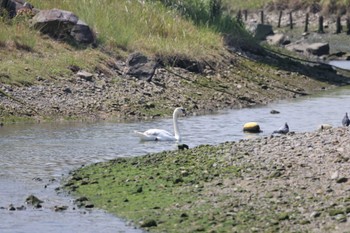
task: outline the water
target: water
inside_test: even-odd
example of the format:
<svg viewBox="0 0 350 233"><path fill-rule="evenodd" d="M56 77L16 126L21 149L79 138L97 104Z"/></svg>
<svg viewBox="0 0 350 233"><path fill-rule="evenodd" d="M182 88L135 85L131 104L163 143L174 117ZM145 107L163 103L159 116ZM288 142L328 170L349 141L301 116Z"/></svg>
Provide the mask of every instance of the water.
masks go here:
<svg viewBox="0 0 350 233"><path fill-rule="evenodd" d="M164 150L175 150L178 146L173 142L141 142L132 134L134 130L145 130L151 128L162 128L172 131L172 119L162 119L156 121L132 123L99 122L95 123L66 123L6 125L0 129L0 207L6 207L0 210L0 233L35 232L49 232L53 233L70 232L82 232L86 233L99 232L141 232L123 221L102 211L95 209L91 211L72 208L72 197L54 190L60 185L61 178L71 170L82 165L111 159L122 156L136 156ZM192 147L202 144L210 144L214 145L223 142L269 135L287 121L291 131L299 132L314 131L321 124L327 123L336 126L341 126L341 121L345 113L350 111L350 88L343 88L335 91L325 92L321 95L280 102L257 108L223 111L218 114L213 115L179 118L179 124L184 143ZM7 207L12 203L16 208L25 204L25 199L32 194L44 201L42 209L35 209L28 206L26 210L8 211ZM243 124L250 121L258 122L263 132L259 134L246 134L242 132ZM54 212L54 206L69 205L69 209L63 212ZM280 111L280 114L269 114L272 109Z"/></svg>
<svg viewBox="0 0 350 233"><path fill-rule="evenodd" d="M342 61L333 60L335 61L330 61L329 64L336 67L346 70L350 70L350 61L346 60Z"/></svg>

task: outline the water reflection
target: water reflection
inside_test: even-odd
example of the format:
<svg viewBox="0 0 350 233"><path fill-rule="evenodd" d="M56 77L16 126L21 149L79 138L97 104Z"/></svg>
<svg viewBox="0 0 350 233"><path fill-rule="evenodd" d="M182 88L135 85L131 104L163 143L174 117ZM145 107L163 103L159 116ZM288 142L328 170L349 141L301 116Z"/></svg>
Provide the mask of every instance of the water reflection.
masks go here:
<svg viewBox="0 0 350 233"><path fill-rule="evenodd" d="M6 125L0 129L0 207L7 207L10 203L20 207L29 195L33 194L44 200L43 209L38 210L30 208L24 211L11 211L0 209L0 232L141 232L128 226L122 221L101 211L95 210L91 212L70 209L62 213L53 212L54 205L71 205L71 197L63 195L57 195L55 191L63 174L82 165L111 159L123 156L136 156L166 150L177 150L177 144L173 142L142 142L132 133L135 129L141 131L151 128L159 128L166 129L172 132L172 118L154 121L131 123L99 122L95 123L68 123L21 125ZM258 108L224 111L214 115L191 117L183 117L179 119L179 125L184 143L192 147L202 144L217 144L223 142L269 135L287 121L291 131L302 132L315 130L318 125L326 123L335 126L341 126L341 120L346 112L350 112L350 90L345 87L336 91L328 92L315 97L307 97L295 100L291 102L283 101ZM258 122L263 132L259 134L252 134L242 133L243 125L250 121ZM272 109L278 110L281 114L269 114Z"/></svg>

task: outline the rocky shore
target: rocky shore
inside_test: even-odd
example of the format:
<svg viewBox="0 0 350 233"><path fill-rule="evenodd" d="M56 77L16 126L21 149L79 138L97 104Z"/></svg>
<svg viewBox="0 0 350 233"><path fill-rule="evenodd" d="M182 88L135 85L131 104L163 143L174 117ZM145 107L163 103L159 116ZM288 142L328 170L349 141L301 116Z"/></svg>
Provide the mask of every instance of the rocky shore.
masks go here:
<svg viewBox="0 0 350 233"><path fill-rule="evenodd" d="M180 67L161 67L157 68L151 80L142 80L123 73L127 67L124 61L113 61L109 64L100 64L96 72L92 73L83 70L70 68L72 72L71 77L37 77L35 84L28 86L11 85L4 83L0 84L0 122L18 121L23 119L40 121L51 120L98 120L102 119L137 120L158 117L170 116L174 108L178 106L184 106L189 114L195 115L215 112L219 109L249 107L268 103L275 100L292 98L348 84L349 80L347 77L340 75L330 67L304 65L285 58L279 58L272 54L252 58L231 54L215 66L206 65L201 73L192 72Z"/></svg>
<svg viewBox="0 0 350 233"><path fill-rule="evenodd" d="M65 187L73 194L84 198L87 203L94 203L96 207L104 209L118 216L132 221L137 226L141 226L151 232L178 232L179 227L185 232L345 232L349 229L350 205L349 178L350 140L348 127L343 127L305 133L288 133L287 135L271 136L250 140L241 140L237 142L228 142L215 146L202 145L188 150L170 151L133 158L121 158L109 162L94 164L73 172Z"/></svg>

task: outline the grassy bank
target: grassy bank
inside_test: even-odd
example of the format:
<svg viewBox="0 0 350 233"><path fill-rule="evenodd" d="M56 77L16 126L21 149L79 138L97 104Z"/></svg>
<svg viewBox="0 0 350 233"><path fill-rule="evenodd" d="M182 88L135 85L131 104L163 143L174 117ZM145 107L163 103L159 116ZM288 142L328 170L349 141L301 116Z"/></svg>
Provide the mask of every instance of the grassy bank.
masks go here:
<svg viewBox="0 0 350 233"><path fill-rule="evenodd" d="M178 232L180 227L182 232L194 232L199 231L208 232L212 231L219 232L230 232L234 225L239 225L239 229L249 229L252 221L262 220L256 215L246 211L239 212L236 219L226 217L227 213L223 210L219 200L218 205L213 204L213 199L231 199L229 192L219 197L211 197L204 193L208 192L206 185L214 182L219 190L227 178L240 177L242 169L246 169L250 166L246 164L236 165L231 162L235 160L240 160L239 156L235 158L228 158L230 150L230 144L222 146L219 150L214 147L204 145L192 150L177 152L166 152L129 159L120 159L107 163L103 163L89 166L75 173L71 181L66 185L76 191L77 195L86 197L97 206L126 219L131 220L137 225L145 227L151 227L152 231L159 232ZM262 216L260 218L267 218Z"/></svg>
<svg viewBox="0 0 350 233"><path fill-rule="evenodd" d="M188 150L168 151L131 158L121 158L107 162L90 165L73 172L65 187L78 197L76 203L82 207L91 207L91 203L100 208L132 222L137 226L145 228L150 232L293 232L346 232L341 229L349 229L348 215L350 211L350 202L348 186L349 154L348 128L334 128L326 131L301 133L224 143L216 146L203 145Z"/></svg>
<svg viewBox="0 0 350 233"><path fill-rule="evenodd" d="M71 11L91 26L96 33L98 47L94 49L70 46L62 42L55 41L38 33L37 31L30 29L30 19L23 17L17 17L11 20L6 18L6 14L0 18L0 51L3 61L0 67L0 82L30 85L35 82L35 78L39 76L52 77L67 77L70 73L68 66L77 66L92 72L100 63L104 63L108 60L107 56L111 56L110 59L125 59L127 55L135 51L140 51L151 57L159 57L166 61L187 58L191 60L210 61L220 60L225 51L224 36L233 35L230 40L236 41L237 46L244 42L256 46L250 36L236 22L234 17L222 14L221 10L213 16L207 1L184 1L184 5L178 8L171 4L166 4L161 1L146 1L142 3L138 1L125 1L121 0L111 1L49 1L42 1L32 0L32 4L39 9L49 9L56 8Z"/></svg>

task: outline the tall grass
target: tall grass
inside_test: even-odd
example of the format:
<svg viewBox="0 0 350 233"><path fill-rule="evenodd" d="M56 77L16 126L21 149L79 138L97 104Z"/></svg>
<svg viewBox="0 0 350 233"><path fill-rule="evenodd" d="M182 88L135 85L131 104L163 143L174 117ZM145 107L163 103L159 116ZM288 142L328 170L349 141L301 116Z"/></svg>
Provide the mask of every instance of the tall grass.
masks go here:
<svg viewBox="0 0 350 233"><path fill-rule="evenodd" d="M210 10L210 0L150 0L146 1L104 0L97 1L91 0L49 0L45 1L33 0L32 2L37 8L44 9L58 8L68 10L73 12L90 25L97 33L97 37L99 42L110 50L119 51L130 51L139 50L151 54L158 54L164 56L172 56L178 54L194 58L205 59L208 54L213 54L223 50L224 46L222 36L224 34L230 34L236 37L245 37L242 41L248 41L249 36L237 23L234 18L226 15L216 17L214 21Z"/></svg>
<svg viewBox="0 0 350 233"><path fill-rule="evenodd" d="M4 47L5 46L13 46L17 48L18 49L28 50L32 50L36 44L36 41L34 36L33 38L33 33L34 33L25 22L13 20L14 21L9 21L4 18L0 18L0 46Z"/></svg>
<svg viewBox="0 0 350 233"><path fill-rule="evenodd" d="M208 53L223 49L222 39L220 35L207 25L199 27L192 22L184 19L177 11L166 7L158 1L148 1L144 3L138 1L110 0L79 0L43 1L35 0L31 2L38 8L43 9L59 8L71 11L78 15L80 19L84 20L96 31L99 42L110 49L116 51L121 49L129 51L138 50L151 54L159 54L167 56L171 56L174 54L183 54L192 57L205 58Z"/></svg>
<svg viewBox="0 0 350 233"><path fill-rule="evenodd" d="M90 49L76 51L71 49L69 45L51 40L46 37L41 36L40 33L30 28L27 21L17 18L10 20L3 16L0 20L0 83L14 83L20 85L31 85L39 77L46 79L53 77L61 77L68 76L72 73L67 67L74 65L84 68L93 67L96 62L102 54L97 51Z"/></svg>

